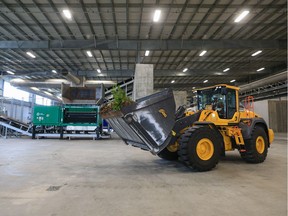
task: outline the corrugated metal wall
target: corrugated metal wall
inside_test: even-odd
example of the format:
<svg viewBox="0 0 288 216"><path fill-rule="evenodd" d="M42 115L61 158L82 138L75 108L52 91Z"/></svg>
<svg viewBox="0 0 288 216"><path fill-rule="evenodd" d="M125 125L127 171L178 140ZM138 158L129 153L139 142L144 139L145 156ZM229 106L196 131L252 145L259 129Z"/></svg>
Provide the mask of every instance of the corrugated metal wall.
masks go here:
<svg viewBox="0 0 288 216"><path fill-rule="evenodd" d="M30 122L31 120L31 103L18 100L14 99L8 99L0 98L0 115L2 114L6 115L10 118L26 123Z"/></svg>
<svg viewBox="0 0 288 216"><path fill-rule="evenodd" d="M268 100L269 120L270 129L271 127L274 131L275 132L281 132L286 133L287 131L287 100L279 101Z"/></svg>

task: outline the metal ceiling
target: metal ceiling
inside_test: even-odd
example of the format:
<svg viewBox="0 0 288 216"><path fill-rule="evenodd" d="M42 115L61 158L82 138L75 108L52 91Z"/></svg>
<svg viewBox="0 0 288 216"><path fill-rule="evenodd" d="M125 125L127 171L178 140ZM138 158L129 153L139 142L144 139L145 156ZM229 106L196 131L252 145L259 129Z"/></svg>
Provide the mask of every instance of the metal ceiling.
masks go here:
<svg viewBox="0 0 288 216"><path fill-rule="evenodd" d="M287 0L172 0L168 1L160 0L55 0L0 0L0 71L5 79L16 78L28 79L30 82L49 79L62 79L61 71L65 69L77 76L83 77L87 80L111 80L117 82L124 81L134 76L135 63L154 64L154 84L156 89L170 87L179 90L187 90L191 91L193 87L199 87L221 83L230 83L231 80L236 79L235 85L243 85L287 70ZM235 18L244 10L250 10L248 16L239 23L234 23ZM162 11L159 22L153 22L153 14L156 8ZM63 15L63 9L69 9L73 15L71 21ZM258 50L263 50L258 56L250 56ZM27 55L28 51L34 54L37 58L32 58ZM204 56L198 56L202 50L208 50ZM87 49L92 52L93 57L87 57ZM144 56L145 50L150 50L149 56ZM16 75L9 75L6 70L12 71ZM187 72L183 72L183 68L188 68ZM227 68L231 69L226 72L222 71ZM261 71L256 71L260 68L266 68ZM97 69L101 69L101 73L97 73ZM56 69L57 74L51 72ZM207 79L207 84L202 82Z"/></svg>

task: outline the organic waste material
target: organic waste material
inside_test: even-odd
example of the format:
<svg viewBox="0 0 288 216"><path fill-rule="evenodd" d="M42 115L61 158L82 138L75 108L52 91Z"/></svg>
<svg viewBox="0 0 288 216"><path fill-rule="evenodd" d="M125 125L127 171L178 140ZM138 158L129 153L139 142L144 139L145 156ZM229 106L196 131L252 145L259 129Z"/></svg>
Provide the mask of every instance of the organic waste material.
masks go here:
<svg viewBox="0 0 288 216"><path fill-rule="evenodd" d="M121 87L117 86L113 88L111 92L113 96L114 100L113 101L103 105L100 110L100 115L105 114L111 111L120 111L122 107L127 106L133 103L134 101L130 100L132 99L128 97L125 92Z"/></svg>

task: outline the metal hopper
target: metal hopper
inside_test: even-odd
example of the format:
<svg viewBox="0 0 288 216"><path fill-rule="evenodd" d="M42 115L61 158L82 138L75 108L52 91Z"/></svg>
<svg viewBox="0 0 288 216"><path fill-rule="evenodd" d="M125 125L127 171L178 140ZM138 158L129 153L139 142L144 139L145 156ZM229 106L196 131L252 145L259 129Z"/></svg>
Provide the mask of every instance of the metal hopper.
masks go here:
<svg viewBox="0 0 288 216"><path fill-rule="evenodd" d="M171 89L167 89L165 90L137 100L136 103L123 107L120 111L111 111L101 115L111 126L118 135L123 139L126 144L141 148L141 149L148 150L154 154L157 154L169 144L172 135L170 134L175 123L175 103L173 93Z"/></svg>

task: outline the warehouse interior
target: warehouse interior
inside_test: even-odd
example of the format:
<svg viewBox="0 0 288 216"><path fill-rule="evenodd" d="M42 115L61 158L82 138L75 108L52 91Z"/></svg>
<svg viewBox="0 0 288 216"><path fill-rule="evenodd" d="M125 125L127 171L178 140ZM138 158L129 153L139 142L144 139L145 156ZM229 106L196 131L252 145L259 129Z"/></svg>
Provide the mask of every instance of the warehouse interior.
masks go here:
<svg viewBox="0 0 288 216"><path fill-rule="evenodd" d="M134 0L79 0L1 0L0 5L0 210L0 215L47 215L51 216L74 215L167 215L173 216L198 215L287 215L287 19L287 1L283 0ZM165 91L173 92L174 98L165 106L174 113L183 107L195 110L199 101L199 90L219 85L239 91L239 107L249 105L249 111L259 114L276 135L270 146L266 160L262 163L253 164L243 161L240 149L228 152L222 157L216 167L207 172L199 172L178 161L162 160L157 149L144 151L145 146L139 144L137 149L124 144L131 144L117 132L123 130L130 136L134 136L123 123L104 122L99 113L104 104L114 100L113 93L115 86L119 86L129 98L141 105L142 100L152 94L158 95L161 101ZM166 113L158 111L166 118Z"/></svg>

